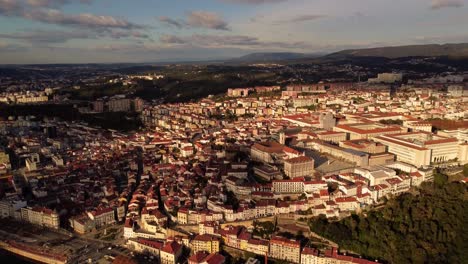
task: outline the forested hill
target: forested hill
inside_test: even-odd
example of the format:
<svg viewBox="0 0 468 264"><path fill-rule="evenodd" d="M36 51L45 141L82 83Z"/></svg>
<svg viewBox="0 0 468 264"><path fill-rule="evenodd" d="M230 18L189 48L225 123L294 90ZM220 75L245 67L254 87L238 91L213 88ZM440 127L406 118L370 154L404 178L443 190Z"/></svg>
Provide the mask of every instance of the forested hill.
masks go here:
<svg viewBox="0 0 468 264"><path fill-rule="evenodd" d="M468 263L468 219L467 188L466 184L455 182L447 183L443 175L438 175L437 184L424 183L418 196L407 193L389 201L383 209L373 210L365 215L354 215L336 222L330 222L324 217L320 217L310 222L313 231L339 244L341 248L355 252L367 258L389 263Z"/></svg>
<svg viewBox="0 0 468 264"><path fill-rule="evenodd" d="M458 44L446 44L440 45L436 44L420 45L399 46L389 47L382 47L363 49L345 50L327 55L326 57L334 58L345 57L379 57L392 58L415 57L438 57L442 56L462 58L468 57L468 43L462 43Z"/></svg>

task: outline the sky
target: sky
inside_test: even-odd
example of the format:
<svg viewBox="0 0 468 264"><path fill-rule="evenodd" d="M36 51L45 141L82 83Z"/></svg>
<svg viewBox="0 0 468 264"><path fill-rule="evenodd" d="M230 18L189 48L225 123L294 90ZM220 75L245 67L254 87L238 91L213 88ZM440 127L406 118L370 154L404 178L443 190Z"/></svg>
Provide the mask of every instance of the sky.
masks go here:
<svg viewBox="0 0 468 264"><path fill-rule="evenodd" d="M325 53L353 48L438 43L455 43L468 42L468 0L0 0L0 64L156 62L222 59L236 57L255 52L280 52Z"/></svg>

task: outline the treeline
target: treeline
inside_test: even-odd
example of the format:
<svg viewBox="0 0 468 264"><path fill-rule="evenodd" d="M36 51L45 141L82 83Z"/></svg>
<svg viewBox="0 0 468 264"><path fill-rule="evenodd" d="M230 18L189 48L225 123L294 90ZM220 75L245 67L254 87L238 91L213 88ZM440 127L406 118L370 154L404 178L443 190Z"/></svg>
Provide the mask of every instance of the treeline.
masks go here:
<svg viewBox="0 0 468 264"><path fill-rule="evenodd" d="M318 217L310 222L311 230L339 244L342 249L351 251L370 259L375 259L381 262L394 263L468 263L468 220L467 189L465 184L457 182L448 183L444 177L439 177L435 184L425 183L421 186L418 195L407 193L388 201L384 208L370 211L366 214L350 216L339 221L331 222L323 216Z"/></svg>

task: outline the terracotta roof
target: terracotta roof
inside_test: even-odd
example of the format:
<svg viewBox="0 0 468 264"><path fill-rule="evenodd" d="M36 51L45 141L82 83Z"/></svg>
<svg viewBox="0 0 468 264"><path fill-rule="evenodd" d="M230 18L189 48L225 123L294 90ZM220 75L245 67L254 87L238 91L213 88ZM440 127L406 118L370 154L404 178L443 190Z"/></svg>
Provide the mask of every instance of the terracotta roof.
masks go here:
<svg viewBox="0 0 468 264"><path fill-rule="evenodd" d="M171 241L173 242L166 243L162 249L161 250L167 253L172 254L176 254L180 249L181 251L182 246L183 245L181 245L175 241Z"/></svg>
<svg viewBox="0 0 468 264"><path fill-rule="evenodd" d="M285 162L292 163L302 163L309 162L313 161L313 159L306 156L299 156L301 157L297 157L285 160Z"/></svg>
<svg viewBox="0 0 468 264"><path fill-rule="evenodd" d="M270 244L279 244L285 246L297 248L300 248L300 242L299 242L295 240L291 240L281 237L277 236L273 236L270 240Z"/></svg>

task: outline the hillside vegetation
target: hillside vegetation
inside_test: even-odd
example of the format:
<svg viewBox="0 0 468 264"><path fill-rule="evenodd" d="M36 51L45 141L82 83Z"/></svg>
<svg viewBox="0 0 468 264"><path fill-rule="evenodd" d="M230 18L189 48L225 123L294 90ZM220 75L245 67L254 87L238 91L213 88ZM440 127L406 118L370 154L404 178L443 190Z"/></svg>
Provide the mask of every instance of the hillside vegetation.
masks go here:
<svg viewBox="0 0 468 264"><path fill-rule="evenodd" d="M468 263L468 221L467 188L465 184L456 182L448 183L446 176L438 174L434 184L424 182L418 195L407 193L388 201L384 208L370 211L367 215L354 215L335 222L330 222L322 216L310 222L311 229L317 233L339 244L341 248L355 252L367 258L376 259L381 262L396 263Z"/></svg>

